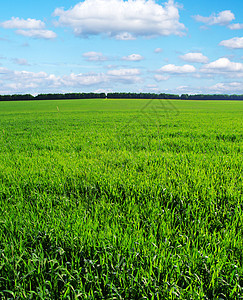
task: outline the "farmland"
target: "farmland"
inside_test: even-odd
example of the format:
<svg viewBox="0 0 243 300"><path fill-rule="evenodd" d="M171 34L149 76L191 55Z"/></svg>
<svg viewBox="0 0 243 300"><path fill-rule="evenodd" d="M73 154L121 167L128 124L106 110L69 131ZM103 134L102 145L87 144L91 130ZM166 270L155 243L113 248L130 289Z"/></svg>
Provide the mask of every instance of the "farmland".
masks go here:
<svg viewBox="0 0 243 300"><path fill-rule="evenodd" d="M243 102L231 101L213 101L89 99L79 100L0 102L0 298L9 299L243 299L243 170L242 163L243 141Z"/></svg>

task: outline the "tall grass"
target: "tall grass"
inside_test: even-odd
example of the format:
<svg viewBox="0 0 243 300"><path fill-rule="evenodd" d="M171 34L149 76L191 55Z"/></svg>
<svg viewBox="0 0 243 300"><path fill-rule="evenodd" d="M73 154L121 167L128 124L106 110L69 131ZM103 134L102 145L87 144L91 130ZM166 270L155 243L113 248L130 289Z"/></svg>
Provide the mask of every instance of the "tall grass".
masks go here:
<svg viewBox="0 0 243 300"><path fill-rule="evenodd" d="M243 106L241 102L153 101L147 106L145 100L70 100L65 101L22 102L0 103L0 298L7 299L243 299L243 248L242 231L243 217L242 126Z"/></svg>

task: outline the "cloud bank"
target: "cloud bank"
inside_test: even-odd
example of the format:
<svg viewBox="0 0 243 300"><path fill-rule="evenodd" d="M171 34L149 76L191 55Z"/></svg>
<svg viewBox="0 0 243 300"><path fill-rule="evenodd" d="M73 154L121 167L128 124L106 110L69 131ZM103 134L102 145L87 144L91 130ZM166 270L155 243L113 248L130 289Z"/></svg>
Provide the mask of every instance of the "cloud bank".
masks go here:
<svg viewBox="0 0 243 300"><path fill-rule="evenodd" d="M105 73L102 72L98 73L77 73L79 74L72 73L68 75L61 76L57 76L53 74L49 74L45 72L39 72L19 71L11 70L0 66L0 94L11 93L32 93L40 93L43 89L56 92L65 89L67 90L76 88L78 89L88 87L97 87L102 84L102 88L106 84L114 86L116 83L127 84L132 84L142 82L141 74L140 70L135 68L127 69L114 69L110 70Z"/></svg>

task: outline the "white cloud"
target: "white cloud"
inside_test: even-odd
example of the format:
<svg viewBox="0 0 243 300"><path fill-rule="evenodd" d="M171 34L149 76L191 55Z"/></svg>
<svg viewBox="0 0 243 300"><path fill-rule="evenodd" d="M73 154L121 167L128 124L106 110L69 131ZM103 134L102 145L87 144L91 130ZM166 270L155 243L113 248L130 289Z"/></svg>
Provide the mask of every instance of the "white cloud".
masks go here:
<svg viewBox="0 0 243 300"><path fill-rule="evenodd" d="M156 53L160 53L164 50L161 48L157 48L153 51Z"/></svg>
<svg viewBox="0 0 243 300"><path fill-rule="evenodd" d="M209 90L216 92L223 93L231 93L233 92L238 93L242 93L243 91L243 82L231 82L229 83L218 83L210 87L209 86Z"/></svg>
<svg viewBox="0 0 243 300"><path fill-rule="evenodd" d="M54 75L48 75L47 73L43 72L33 73L35 72L22 71L18 71L6 70L8 71L1 75L0 77L3 83L1 88L10 89L13 91L22 92L31 88L43 87L50 86L56 86L59 78Z"/></svg>
<svg viewBox="0 0 243 300"><path fill-rule="evenodd" d="M236 24L231 24L227 26L232 30L236 30L243 29L243 23L234 23Z"/></svg>
<svg viewBox="0 0 243 300"><path fill-rule="evenodd" d="M186 86L182 85L183 86L178 86L176 89L176 90L181 91L187 91L189 87L190 86Z"/></svg>
<svg viewBox="0 0 243 300"><path fill-rule="evenodd" d="M38 30L40 29L25 30L19 29L21 30L17 30L16 33L23 36L34 38L52 39L56 38L56 33L50 30Z"/></svg>
<svg viewBox="0 0 243 300"><path fill-rule="evenodd" d="M109 77L105 74L101 73L71 74L60 77L53 74L48 74L44 72L40 72L16 71L0 68L0 78L1 84L0 93L27 93L34 92L51 91L56 92L63 88L74 88L87 87L94 86L107 81Z"/></svg>
<svg viewBox="0 0 243 300"><path fill-rule="evenodd" d="M157 88L158 86L154 84L147 84L146 87L151 88Z"/></svg>
<svg viewBox="0 0 243 300"><path fill-rule="evenodd" d="M158 82L168 80L169 78L169 76L159 75L161 74L156 74L155 76L154 74L154 79Z"/></svg>
<svg viewBox="0 0 243 300"><path fill-rule="evenodd" d="M243 37L235 37L233 38L228 40L224 40L219 43L219 45L224 46L228 48L237 49L243 49Z"/></svg>
<svg viewBox="0 0 243 300"><path fill-rule="evenodd" d="M140 73L141 72L137 69L117 69L115 70L111 70L107 72L108 75L117 76L130 76L139 75Z"/></svg>
<svg viewBox="0 0 243 300"><path fill-rule="evenodd" d="M196 21L204 23L208 25L226 25L230 23L231 21L235 19L235 17L233 13L229 10L225 10L217 14L217 15L214 13L208 17L204 17L199 15L194 16L194 18Z"/></svg>
<svg viewBox="0 0 243 300"><path fill-rule="evenodd" d="M120 82L127 83L129 84L141 82L140 71L141 70L137 69L133 68L135 69L122 69L110 70L107 72L107 76L108 74L110 80Z"/></svg>
<svg viewBox="0 0 243 300"><path fill-rule="evenodd" d="M174 1L170 0L162 6L156 3L155 0L131 0L127 1L123 0L85 0L66 11L62 8L57 8L54 12L54 16L60 17L57 23L61 26L66 26L72 28L74 32L77 36L83 36L104 34L117 39L127 40L134 39L139 36L148 37L159 36L178 35L180 36L184 34L185 26L179 22L179 13L178 8Z"/></svg>
<svg viewBox="0 0 243 300"><path fill-rule="evenodd" d="M148 92L146 91L151 92L152 92L156 93L160 91L158 90L160 90L158 86L154 84L147 84L144 88L144 92Z"/></svg>
<svg viewBox="0 0 243 300"><path fill-rule="evenodd" d="M225 76L234 77L243 77L243 63L233 62L232 62L227 58L221 58L208 64L204 65L200 72L202 72L210 74L220 74Z"/></svg>
<svg viewBox="0 0 243 300"><path fill-rule="evenodd" d="M188 53L179 57L181 58L181 59L187 62L196 63L206 63L208 62L208 58L201 53Z"/></svg>
<svg viewBox="0 0 243 300"><path fill-rule="evenodd" d="M232 62L227 58L221 58L204 66L204 69L215 70L220 70L234 72L243 71L243 64L241 63Z"/></svg>
<svg viewBox="0 0 243 300"><path fill-rule="evenodd" d="M132 55L125 56L121 59L123 60L130 61L140 61L144 59L143 56L142 56L138 54L130 54Z"/></svg>
<svg viewBox="0 0 243 300"><path fill-rule="evenodd" d="M17 29L16 33L23 36L34 38L53 39L57 37L56 33L50 30L46 30L45 27L45 23L39 20L33 19L28 18L27 20L13 17L11 18L13 19L0 23L0 26L7 29Z"/></svg>
<svg viewBox="0 0 243 300"><path fill-rule="evenodd" d="M162 72L174 74L181 74L192 73L196 71L196 68L194 66L190 65L177 66L173 64L169 64L162 67L158 70L158 72Z"/></svg>
<svg viewBox="0 0 243 300"><path fill-rule="evenodd" d="M0 23L0 26L7 29L41 29L45 28L45 23L39 20L33 19L28 18L27 20L18 18L19 17L12 17L11 20L3 21L5 22Z"/></svg>
<svg viewBox="0 0 243 300"><path fill-rule="evenodd" d="M64 90L74 91L75 89L88 88L94 87L95 91L100 88L105 89L112 85L113 87L116 83L129 84L138 83L142 81L139 69L118 69L110 70L106 73L80 73L78 74L72 73L68 75L61 76L57 76L53 74L48 74L44 72L14 71L6 68L0 67L0 94L17 93L31 93L52 92L61 92Z"/></svg>
<svg viewBox="0 0 243 300"><path fill-rule="evenodd" d="M115 36L116 39L119 40L135 40L136 38L131 34L127 32L122 32L124 33L120 33Z"/></svg>
<svg viewBox="0 0 243 300"><path fill-rule="evenodd" d="M83 57L86 58L87 61L106 61L107 59L102 53L98 52L90 51L92 52L89 52L83 53Z"/></svg>
<svg viewBox="0 0 243 300"><path fill-rule="evenodd" d="M76 74L72 73L71 75L65 76L60 79L60 83L68 87L72 86L86 86L97 85L97 84L105 82L107 79L106 75L102 73L79 74Z"/></svg>

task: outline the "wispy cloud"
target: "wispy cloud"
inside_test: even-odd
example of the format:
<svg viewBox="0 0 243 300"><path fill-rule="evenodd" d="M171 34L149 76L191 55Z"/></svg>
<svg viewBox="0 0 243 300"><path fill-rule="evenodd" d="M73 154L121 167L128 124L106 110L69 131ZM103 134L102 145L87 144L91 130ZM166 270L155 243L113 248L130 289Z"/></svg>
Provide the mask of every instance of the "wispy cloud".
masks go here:
<svg viewBox="0 0 243 300"><path fill-rule="evenodd" d="M27 60L25 59L18 58L14 58L13 61L14 63L20 65L24 66L28 66L29 64Z"/></svg>
<svg viewBox="0 0 243 300"><path fill-rule="evenodd" d="M102 53L98 52L91 51L91 52L82 53L84 54L82 56L88 61L106 61L107 59Z"/></svg>
<svg viewBox="0 0 243 300"><path fill-rule="evenodd" d="M157 48L153 51L156 53L160 53L163 52L163 49L161 48Z"/></svg>
<svg viewBox="0 0 243 300"><path fill-rule="evenodd" d="M161 74L156 74L155 76L154 74L154 79L158 82L168 80L169 78L169 76L159 75Z"/></svg>
<svg viewBox="0 0 243 300"><path fill-rule="evenodd" d="M40 29L24 30L21 29L16 31L17 34L27 37L35 38L48 39L53 39L57 37L56 33L50 30L42 30Z"/></svg>

